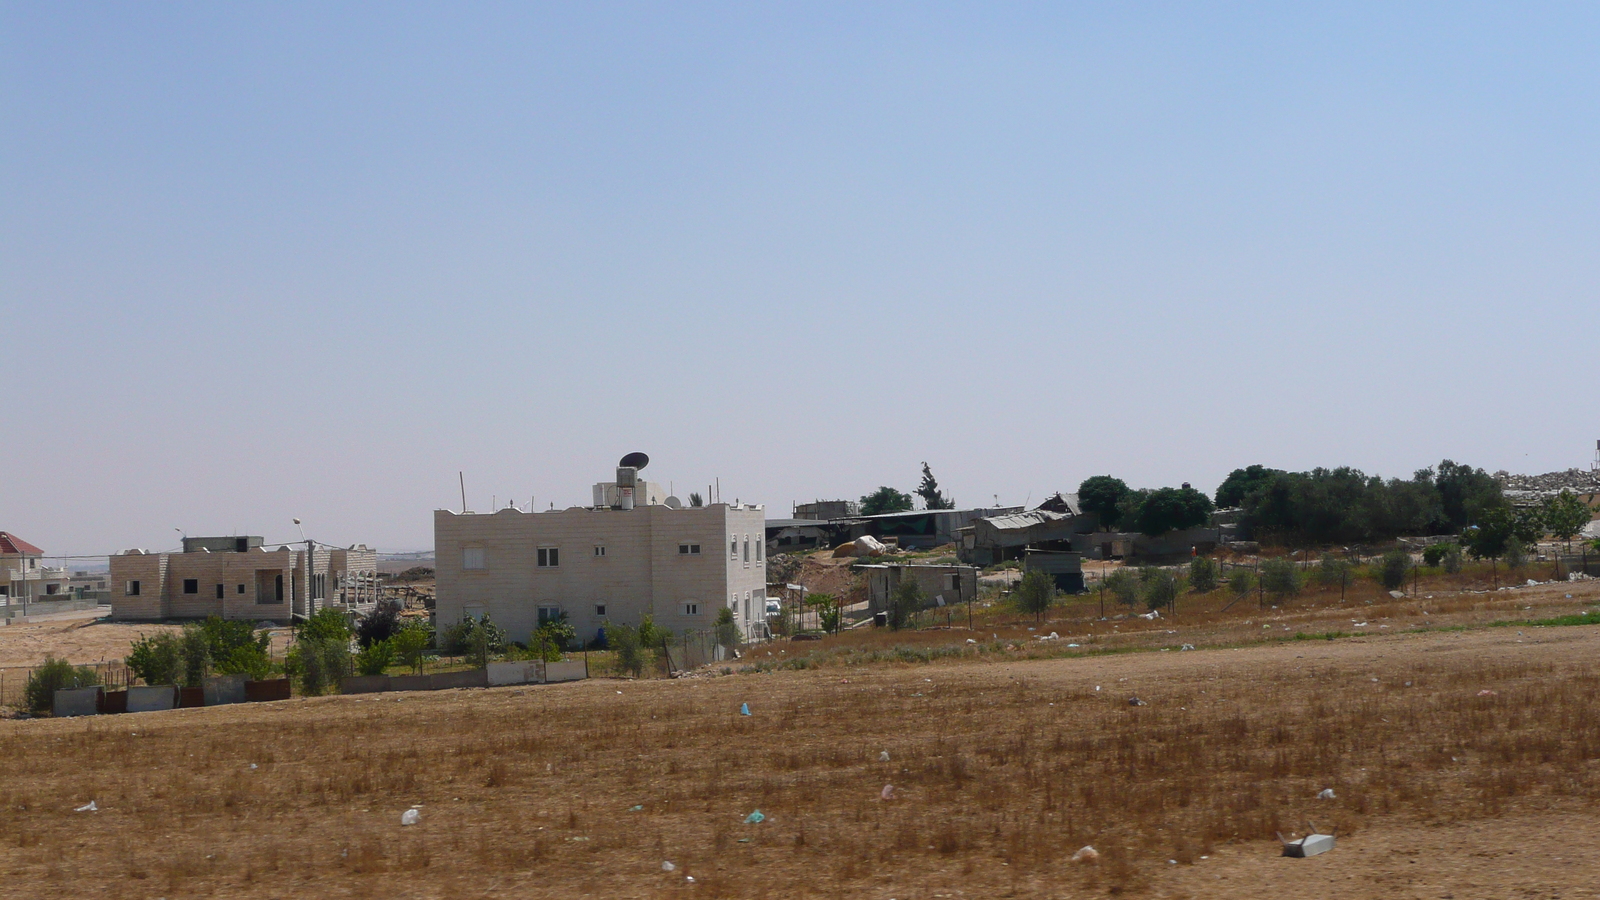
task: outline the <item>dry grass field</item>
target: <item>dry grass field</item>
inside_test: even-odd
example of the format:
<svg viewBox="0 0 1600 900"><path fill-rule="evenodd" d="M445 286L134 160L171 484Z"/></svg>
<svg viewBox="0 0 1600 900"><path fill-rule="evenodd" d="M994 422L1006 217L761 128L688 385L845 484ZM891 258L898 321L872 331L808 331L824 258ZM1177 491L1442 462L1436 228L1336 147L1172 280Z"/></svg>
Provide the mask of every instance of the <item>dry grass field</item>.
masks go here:
<svg viewBox="0 0 1600 900"><path fill-rule="evenodd" d="M538 896L849 897L1581 897L1600 894L1600 863L1583 840L1600 798L1600 626L1386 630L1333 640L1280 640L1281 631L1352 616L1338 608L1267 611L1296 620L1195 616L1191 625L1139 622L1132 637L1099 634L1098 641L1149 651L1028 660L1061 649L1012 626L1018 650L916 664L849 665L840 645L816 649L822 667L720 677L327 698L92 719L0 721L0 896L469 898ZM1459 596L1455 612L1426 607L1430 625L1571 612L1595 600L1595 584ZM1308 821L1340 833L1336 851L1307 861L1280 858L1272 833L1304 833ZM907 634L893 640L965 644L966 631ZM1385 622L1409 626L1406 602L1394 601ZM1085 843L1099 848L1098 864L1070 862ZM401 827L401 812L420 805L421 824ZM1177 640L1199 645L1197 652L1158 652ZM884 642L882 634L833 639Z"/></svg>

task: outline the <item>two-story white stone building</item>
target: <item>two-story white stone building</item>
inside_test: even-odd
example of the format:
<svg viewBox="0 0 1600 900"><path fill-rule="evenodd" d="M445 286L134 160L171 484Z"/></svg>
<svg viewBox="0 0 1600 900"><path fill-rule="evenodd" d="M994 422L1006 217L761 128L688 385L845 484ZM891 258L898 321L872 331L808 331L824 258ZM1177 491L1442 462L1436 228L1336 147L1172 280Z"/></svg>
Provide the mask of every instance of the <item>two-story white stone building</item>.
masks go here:
<svg viewBox="0 0 1600 900"><path fill-rule="evenodd" d="M720 609L731 608L742 632L751 640L764 635L766 570L763 506L719 503L687 508L652 484L638 479L632 467L619 467L617 481L594 485L595 506L537 512L503 509L487 514L435 511L436 618L441 629L466 617L487 614L515 641L526 642L542 621L564 614L582 642L592 641L607 623L637 626L647 612L658 626L677 632L711 628Z"/></svg>
<svg viewBox="0 0 1600 900"><path fill-rule="evenodd" d="M227 619L287 622L294 616L306 616L325 606L370 609L378 599L376 553L362 544L344 548L316 545L309 557L304 547L284 545L269 550L258 536L184 537L182 553L152 553L135 549L110 557L109 578L113 617L120 620L152 620L217 616Z"/></svg>

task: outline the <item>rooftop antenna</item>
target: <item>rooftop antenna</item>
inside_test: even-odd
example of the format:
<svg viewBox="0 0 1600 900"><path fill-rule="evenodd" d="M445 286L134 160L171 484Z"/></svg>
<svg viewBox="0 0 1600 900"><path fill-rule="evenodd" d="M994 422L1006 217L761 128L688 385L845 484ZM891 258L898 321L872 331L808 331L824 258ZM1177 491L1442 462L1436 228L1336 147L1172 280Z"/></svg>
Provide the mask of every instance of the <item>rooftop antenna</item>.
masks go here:
<svg viewBox="0 0 1600 900"><path fill-rule="evenodd" d="M458 478L460 483L462 502L462 512L466 513L466 497L464 487L464 472L458 470Z"/></svg>

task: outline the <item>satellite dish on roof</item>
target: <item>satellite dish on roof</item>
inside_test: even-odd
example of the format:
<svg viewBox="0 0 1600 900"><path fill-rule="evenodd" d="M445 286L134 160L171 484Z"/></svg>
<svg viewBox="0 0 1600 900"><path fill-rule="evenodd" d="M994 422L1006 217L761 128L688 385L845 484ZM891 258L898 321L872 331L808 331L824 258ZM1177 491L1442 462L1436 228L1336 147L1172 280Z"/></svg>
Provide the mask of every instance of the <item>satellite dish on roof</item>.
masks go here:
<svg viewBox="0 0 1600 900"><path fill-rule="evenodd" d="M663 502L663 505L671 509L678 509L682 508L682 501L676 496L669 495Z"/></svg>
<svg viewBox="0 0 1600 900"><path fill-rule="evenodd" d="M619 467L630 467L636 469L642 469L648 465L649 457L644 452L631 452L623 457L619 463Z"/></svg>

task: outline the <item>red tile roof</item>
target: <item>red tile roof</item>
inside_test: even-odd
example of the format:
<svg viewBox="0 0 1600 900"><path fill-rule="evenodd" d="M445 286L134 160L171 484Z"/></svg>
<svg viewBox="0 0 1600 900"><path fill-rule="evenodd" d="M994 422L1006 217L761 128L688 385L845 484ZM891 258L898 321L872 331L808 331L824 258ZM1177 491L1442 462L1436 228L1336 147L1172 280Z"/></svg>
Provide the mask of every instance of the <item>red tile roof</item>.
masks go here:
<svg viewBox="0 0 1600 900"><path fill-rule="evenodd" d="M43 555L43 551L39 548L9 533L0 531L0 553L30 555Z"/></svg>

